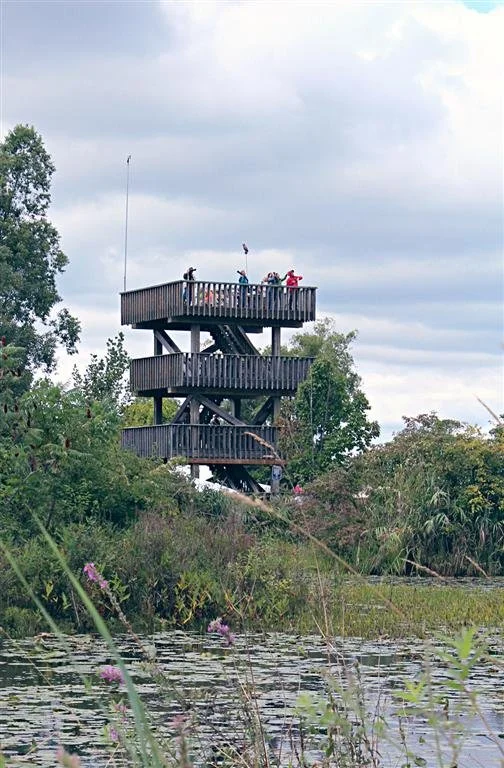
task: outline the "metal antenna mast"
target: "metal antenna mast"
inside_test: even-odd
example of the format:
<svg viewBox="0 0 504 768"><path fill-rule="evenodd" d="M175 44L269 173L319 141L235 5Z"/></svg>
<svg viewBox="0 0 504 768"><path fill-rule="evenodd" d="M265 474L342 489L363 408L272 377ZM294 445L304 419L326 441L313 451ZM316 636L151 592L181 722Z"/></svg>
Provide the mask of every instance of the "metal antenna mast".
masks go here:
<svg viewBox="0 0 504 768"><path fill-rule="evenodd" d="M126 162L127 167L126 180L126 198L125 221L125 229L124 252L124 270L123 287L124 293L126 290L127 261L128 233L128 219L129 197L129 181L130 167L131 155L128 155Z"/></svg>

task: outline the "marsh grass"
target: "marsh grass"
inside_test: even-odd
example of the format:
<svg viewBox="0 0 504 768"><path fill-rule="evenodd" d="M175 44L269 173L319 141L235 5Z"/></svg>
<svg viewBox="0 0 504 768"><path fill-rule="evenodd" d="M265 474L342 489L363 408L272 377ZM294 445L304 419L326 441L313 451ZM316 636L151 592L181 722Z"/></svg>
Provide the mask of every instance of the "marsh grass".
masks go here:
<svg viewBox="0 0 504 768"><path fill-rule="evenodd" d="M471 627L452 640L444 640L445 649L436 658L445 665L450 683L442 695L432 685L431 665L435 663L432 649L426 645L424 670L416 681L406 680L396 693L396 706L392 717L380 698L370 701L358 669L328 662L325 697L300 696L294 713L286 713L285 726L289 747L275 747L260 714L252 660L243 655L235 661L235 677L238 682L237 708L241 709L243 732L238 740L201 741L200 724L194 716L176 723L174 738L160 737L105 622L79 579L71 571L56 543L39 522L40 529L48 547L105 642L124 679L132 725L123 727L111 719L111 727L118 728L119 745L111 746L107 765L149 768L190 768L194 765L252 768L273 768L277 766L335 768L383 768L382 752L389 744L403 760L402 766L427 765L423 756L409 746L409 724L414 717L427 721L435 748L432 766L446 768L446 754L456 761L464 737L457 720L464 711L476 712L497 752L504 758L504 751L478 705L478 690L472 687L471 672L475 663L485 657L486 650ZM467 624L478 626L503 626L504 608L498 590L482 590L472 594L461 588L416 587L382 583L372 585L308 532L310 576L303 584L299 562L294 557L280 575L275 566L273 550L259 550L234 593L225 595L228 615L246 637L270 605L270 618L283 628L318 629L330 649L334 635L371 637L430 636L434 628L453 630ZM168 671L161 671L153 658L144 667L161 700L175 696ZM17 576L54 633L60 634L57 626L29 584L6 546L3 550ZM117 603L115 609L132 639L138 644L138 638ZM71 765L71 756L61 755L60 764ZM263 502L259 502L263 512L272 509ZM456 693L456 703L450 705L452 693ZM328 561L333 562L333 571L328 570ZM256 589L263 602L257 602Z"/></svg>
<svg viewBox="0 0 504 768"><path fill-rule="evenodd" d="M353 583L346 580L337 589L338 598L333 604L332 620L334 635L363 637L367 638L384 637L397 638L414 636L419 638L432 636L434 631L450 633L459 631L464 626L472 625L489 630L493 628L501 630L504 626L504 603L501 588L489 589L465 588L442 584L438 586L383 584L377 585L371 584ZM397 612L390 611L390 605L396 606ZM387 600L382 599L385 592Z"/></svg>

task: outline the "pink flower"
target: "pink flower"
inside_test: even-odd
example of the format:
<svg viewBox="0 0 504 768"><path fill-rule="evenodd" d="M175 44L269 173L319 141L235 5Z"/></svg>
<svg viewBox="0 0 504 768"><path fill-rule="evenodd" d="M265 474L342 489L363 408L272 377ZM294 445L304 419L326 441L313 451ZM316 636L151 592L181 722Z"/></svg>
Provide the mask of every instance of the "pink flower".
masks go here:
<svg viewBox="0 0 504 768"><path fill-rule="evenodd" d="M209 623L207 630L210 633L217 633L221 635L226 641L227 645L231 645L235 643L236 637L233 633L232 634L228 625L222 623L221 617L218 617Z"/></svg>
<svg viewBox="0 0 504 768"><path fill-rule="evenodd" d="M95 582L99 585L102 590L108 587L108 581L106 581L93 563L89 562L90 563L86 563L83 569L84 574L86 575L89 581Z"/></svg>
<svg viewBox="0 0 504 768"><path fill-rule="evenodd" d="M220 632L221 627L223 626L221 617L218 617L210 622L208 626L207 631L210 633Z"/></svg>
<svg viewBox="0 0 504 768"><path fill-rule="evenodd" d="M169 723L170 726L177 730L183 731L188 724L188 719L187 715L179 714L172 718L172 719Z"/></svg>
<svg viewBox="0 0 504 768"><path fill-rule="evenodd" d="M99 677L104 680L108 683L124 683L124 677L122 672L120 668L112 665L107 665L101 669L99 673Z"/></svg>

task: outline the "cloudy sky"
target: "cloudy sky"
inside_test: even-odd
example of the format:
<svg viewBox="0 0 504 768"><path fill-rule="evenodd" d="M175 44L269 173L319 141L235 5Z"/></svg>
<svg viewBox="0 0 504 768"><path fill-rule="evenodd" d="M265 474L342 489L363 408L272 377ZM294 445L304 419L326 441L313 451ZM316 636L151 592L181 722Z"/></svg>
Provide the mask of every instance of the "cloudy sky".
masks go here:
<svg viewBox="0 0 504 768"><path fill-rule="evenodd" d="M504 5L499 2L357 2L229 1L173 2L169 0L1 0L1 129L3 134L19 122L33 124L42 135L56 165L51 214L71 263L59 284L65 303L82 320L83 332L79 358L60 357L59 379L66 379L75 361L83 367L91 352L102 353L107 338L119 331L119 295L123 278L126 158L131 153L128 288L178 279L188 265L197 266L200 279L235 280L236 268L243 268L241 241L249 243L249 279L259 282L267 270L295 268L309 285L318 285L318 316L332 316L341 331L359 330L354 357L373 411L387 436L401 425L401 416L436 410L440 415L484 425L489 421L476 396L502 412L503 258L503 135L502 112ZM126 330L131 355L150 355L152 342L147 332Z"/></svg>

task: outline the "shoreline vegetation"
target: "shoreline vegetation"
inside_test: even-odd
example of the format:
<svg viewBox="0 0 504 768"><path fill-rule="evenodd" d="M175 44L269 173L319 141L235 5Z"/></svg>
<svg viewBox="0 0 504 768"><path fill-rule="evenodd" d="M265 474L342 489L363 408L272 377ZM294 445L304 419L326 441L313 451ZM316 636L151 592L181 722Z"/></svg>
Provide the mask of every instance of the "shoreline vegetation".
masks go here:
<svg viewBox="0 0 504 768"><path fill-rule="evenodd" d="M429 637L434 632L455 632L465 626L501 630L504 625L504 605L499 578L486 578L477 572L472 579L458 583L455 577L427 576L424 569L409 577L384 575L371 578L334 558L321 541L308 542L288 529L269 528L265 517L247 517L256 504L247 499L238 510L235 498L215 491L204 491L203 496L217 503L219 496L232 503L230 510L209 516L200 513L180 514L169 519L149 512L126 530L83 523L66 526L55 541L70 570L79 577L102 617L108 621L112 631L123 631L117 619L117 605L126 614L136 632L154 632L172 629L201 630L216 616L223 616L239 631L252 627L257 631L288 631L308 634L322 630L328 636L375 638ZM8 550L33 591L63 632L92 632L93 626L57 558L49 551L43 534ZM4 554L0 554L0 569L3 587L0 597L0 630L4 636L20 638L47 630L46 622L10 568ZM113 605L97 584L86 582L81 563L94 562L112 589L118 604ZM258 501L260 512L268 505Z"/></svg>
<svg viewBox="0 0 504 768"><path fill-rule="evenodd" d="M228 600L234 626L241 619L240 635L219 615L199 629L216 635L221 645L217 655L225 670L227 656L226 713L221 729L208 732L208 717L214 713L215 697L206 693L204 707L200 687L188 698L183 686L191 679L185 675L174 685L172 666L161 664L154 646L155 639L139 635L125 613L111 581L91 561L85 564L79 579L70 570L63 554L41 523L41 536L74 591L74 604L83 606L94 636L100 636L107 650L99 668L77 671L87 697L96 699L93 727L86 719L87 706L81 713L87 728L96 730L97 720L102 722L101 736L75 743L59 730L57 752L48 755L43 742L32 740L27 752L11 745L0 756L0 766L16 763L20 754L37 756L40 765L61 765L78 768L101 756L118 768L135 765L145 768L193 768L204 765L252 768L275 766L289 768L389 768L400 760L405 767L421 766L472 765L475 754L485 757L485 764L497 768L504 757L501 735L494 728L494 713L481 678L503 667L494 651L500 633L478 632L477 623L503 619L499 587L473 591L464 587L355 583L356 577L342 576L337 586L329 583L318 554L310 550L317 571L319 618L310 599L313 579L301 579L304 564L297 565L297 583L284 575L284 588L290 591L298 584L327 654L326 670L313 669L323 685L296 688L298 694L283 701L282 730L269 733L270 717L259 705L261 685L255 678L253 655L260 627L246 616L246 594L239 609ZM409 626L420 619L427 634L433 634L429 621L464 622L459 631L434 635L408 652L416 661L414 675L395 679L391 693L385 675L378 687L367 688L368 680L357 659L348 665L340 650L335 654L332 639L350 642L352 621L367 614L372 637L384 616L393 619L387 626L395 633L402 618ZM54 634L43 633L34 639L37 649L34 669L54 652L54 643L62 643L68 665L79 645L72 645L28 584L10 552L5 553L16 574ZM298 628L297 640L290 625L291 640L296 641L296 656L304 655L303 634L313 633L309 626ZM177 670L187 649L195 662L190 635L177 658ZM149 680L149 695L139 696L137 676ZM110 631L114 616L123 632L115 640ZM381 632L380 645L394 644L394 636ZM77 701L67 713L74 724ZM334 620L340 621L339 637L334 638ZM437 676L432 665L444 667L443 677ZM126 637L131 645L125 657L123 648ZM216 651L210 648L202 652L206 659ZM15 696L14 709L23 708ZM167 723L162 710L172 713ZM380 667L379 654L371 653ZM140 656L140 666L132 657Z"/></svg>

